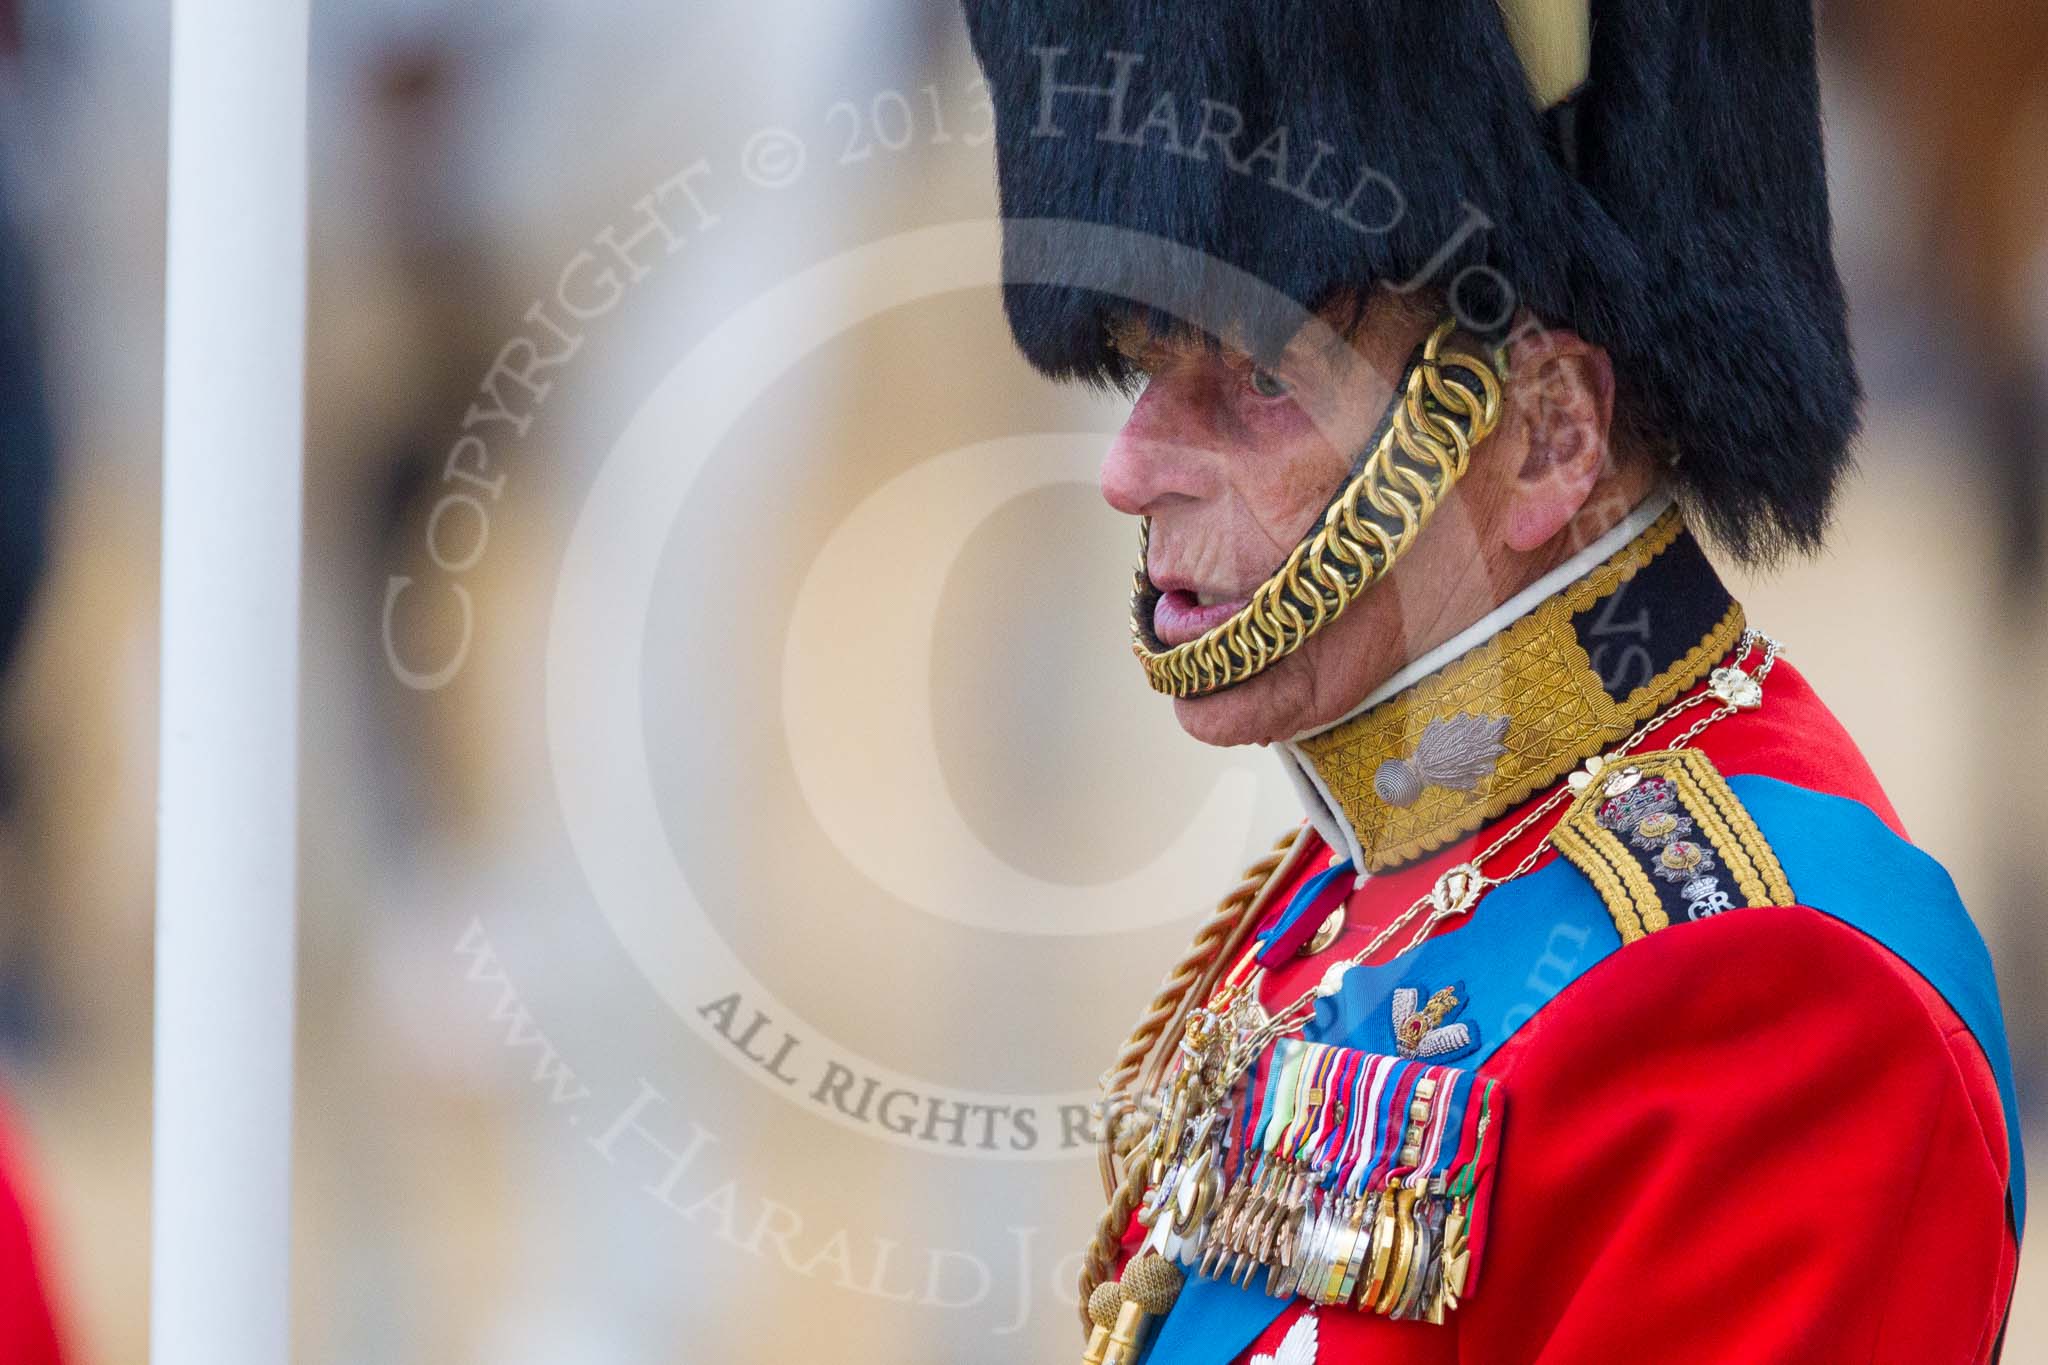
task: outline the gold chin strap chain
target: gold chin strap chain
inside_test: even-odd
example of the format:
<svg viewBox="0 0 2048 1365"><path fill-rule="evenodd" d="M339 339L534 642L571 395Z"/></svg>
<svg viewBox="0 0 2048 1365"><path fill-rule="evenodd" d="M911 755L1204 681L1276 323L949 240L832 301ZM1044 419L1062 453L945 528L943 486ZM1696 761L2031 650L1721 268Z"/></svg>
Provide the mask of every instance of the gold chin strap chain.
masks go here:
<svg viewBox="0 0 2048 1365"><path fill-rule="evenodd" d="M1293 652L1334 619L1405 552L1467 466L1472 449L1491 433L1499 421L1506 370L1505 351L1482 354L1448 345L1458 324L1447 318L1436 326L1410 363L1382 437L1362 467L1329 508L1318 531L1301 544L1235 615L1195 640L1161 649L1151 622L1160 593L1147 572L1150 519L1143 521L1133 600L1133 647L1154 690L1179 698L1202 696L1244 682Z"/></svg>

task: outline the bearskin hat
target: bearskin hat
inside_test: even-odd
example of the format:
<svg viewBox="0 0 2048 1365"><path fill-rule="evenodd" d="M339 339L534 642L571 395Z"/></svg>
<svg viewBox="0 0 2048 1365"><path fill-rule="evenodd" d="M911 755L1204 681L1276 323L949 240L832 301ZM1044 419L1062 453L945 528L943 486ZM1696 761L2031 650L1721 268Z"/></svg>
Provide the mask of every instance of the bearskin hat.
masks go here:
<svg viewBox="0 0 2048 1365"><path fill-rule="evenodd" d="M1136 304L1237 335L1255 350L1278 350L1307 311L1384 286L1446 289L1467 322L1517 305L1608 350L1629 426L1671 463L1681 495L1720 541L1747 558L1818 545L1857 424L1860 399L1830 240L1811 0L1285 0L1265 7L1213 0L964 0L971 38L994 99L1007 318L1024 356L1051 377L1117 383L1125 377L1107 323Z"/></svg>

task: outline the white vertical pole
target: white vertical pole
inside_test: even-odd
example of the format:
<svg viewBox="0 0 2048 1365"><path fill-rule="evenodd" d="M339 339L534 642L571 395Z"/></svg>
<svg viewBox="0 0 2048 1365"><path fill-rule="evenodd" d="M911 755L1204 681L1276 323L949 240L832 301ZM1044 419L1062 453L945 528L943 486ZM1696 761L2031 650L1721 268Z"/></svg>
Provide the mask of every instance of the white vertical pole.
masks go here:
<svg viewBox="0 0 2048 1365"><path fill-rule="evenodd" d="M294 1004L297 706L306 245L307 0L174 0L171 48L162 573L162 653L157 926L151 1351L154 1365L283 1365L289 1354L288 1270Z"/></svg>

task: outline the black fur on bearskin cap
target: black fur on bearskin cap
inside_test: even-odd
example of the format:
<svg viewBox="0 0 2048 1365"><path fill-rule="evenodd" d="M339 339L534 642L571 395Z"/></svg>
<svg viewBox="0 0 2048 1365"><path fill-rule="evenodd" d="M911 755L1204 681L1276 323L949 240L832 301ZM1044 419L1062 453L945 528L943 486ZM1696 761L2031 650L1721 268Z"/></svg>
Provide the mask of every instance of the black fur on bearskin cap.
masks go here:
<svg viewBox="0 0 2048 1365"><path fill-rule="evenodd" d="M1498 321L1516 303L1610 351L1628 425L1670 459L1684 500L1727 547L1747 559L1820 544L1861 401L1831 245L1810 0L1593 0L1591 76L1572 101L1546 114L1536 108L1497 0L1173 0L964 0L973 46L994 94L1007 318L1024 356L1051 377L1118 384L1126 377L1106 324L1134 307L1229 334L1257 354L1275 353L1308 311L1385 286L1448 289L1466 321ZM1164 240L1165 251L1132 249L1140 235Z"/></svg>

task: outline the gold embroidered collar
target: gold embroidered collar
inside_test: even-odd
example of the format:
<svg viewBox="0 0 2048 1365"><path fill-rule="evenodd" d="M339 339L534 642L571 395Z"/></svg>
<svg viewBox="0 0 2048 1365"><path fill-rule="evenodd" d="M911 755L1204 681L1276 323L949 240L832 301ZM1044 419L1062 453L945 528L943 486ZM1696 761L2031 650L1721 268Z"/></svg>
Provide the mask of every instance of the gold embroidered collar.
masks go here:
<svg viewBox="0 0 2048 1365"><path fill-rule="evenodd" d="M1695 683L1730 651L1745 625L1741 613L1674 508L1593 569L1487 640L1375 706L1287 748L1336 817L1348 825L1364 872L1376 872L1417 859L1479 829L1566 775L1587 757L1612 746Z"/></svg>

